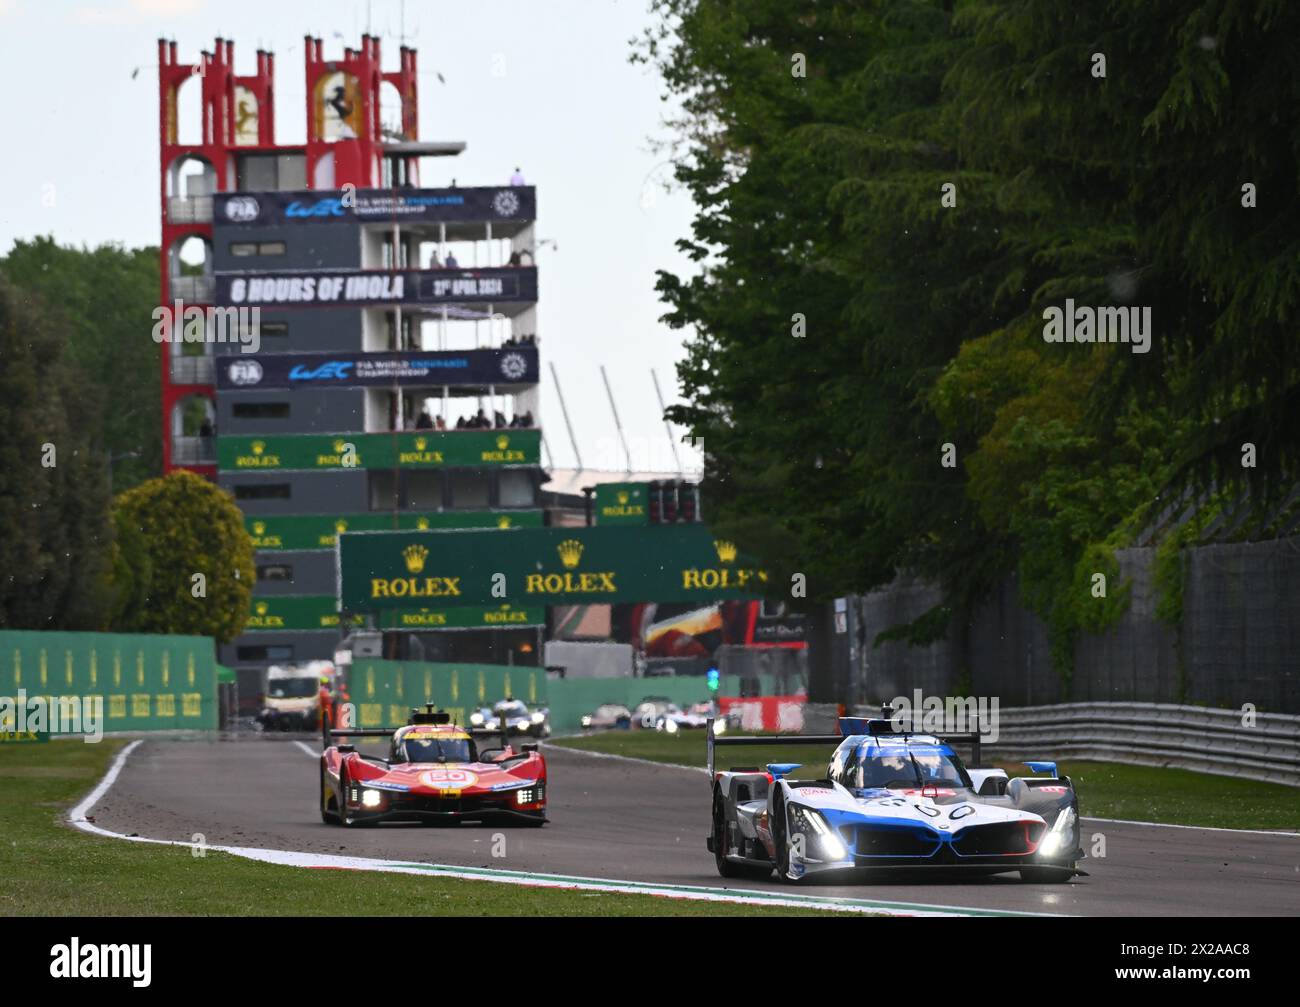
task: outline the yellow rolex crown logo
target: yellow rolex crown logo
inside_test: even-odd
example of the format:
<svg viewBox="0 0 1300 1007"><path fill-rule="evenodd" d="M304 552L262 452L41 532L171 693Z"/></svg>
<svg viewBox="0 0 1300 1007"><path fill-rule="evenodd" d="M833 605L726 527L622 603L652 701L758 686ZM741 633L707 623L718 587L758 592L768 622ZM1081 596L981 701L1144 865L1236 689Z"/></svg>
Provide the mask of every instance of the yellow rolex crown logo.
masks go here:
<svg viewBox="0 0 1300 1007"><path fill-rule="evenodd" d="M571 569L578 565L584 548L580 541L573 539L568 539L558 545L557 550L564 567Z"/></svg>
<svg viewBox="0 0 1300 1007"><path fill-rule="evenodd" d="M257 602L255 606L256 615L265 615L268 610L268 604L265 602Z"/></svg>
<svg viewBox="0 0 1300 1007"><path fill-rule="evenodd" d="M264 522L260 521L255 521L252 526L253 532L256 535L260 536L264 534L266 526Z"/></svg>
<svg viewBox="0 0 1300 1007"><path fill-rule="evenodd" d="M617 494L617 500L620 505L626 505L629 500L629 493L626 491L619 491Z"/></svg>
<svg viewBox="0 0 1300 1007"><path fill-rule="evenodd" d="M422 517L417 520L416 526L418 530L426 530L430 527L428 519L424 517Z"/></svg>
<svg viewBox="0 0 1300 1007"><path fill-rule="evenodd" d="M251 449L254 455L261 456L265 449L265 441L257 440L251 443Z"/></svg>
<svg viewBox="0 0 1300 1007"><path fill-rule="evenodd" d="M341 533L346 531L348 527L347 520L339 519L334 524L335 532Z"/></svg>
<svg viewBox="0 0 1300 1007"><path fill-rule="evenodd" d="M342 439L335 439L333 442L333 450L340 453L343 451L346 445L346 441Z"/></svg>
<svg viewBox="0 0 1300 1007"><path fill-rule="evenodd" d="M731 542L723 540L715 540L714 545L720 561L725 564L734 561L737 555L737 550L735 545Z"/></svg>
<svg viewBox="0 0 1300 1007"><path fill-rule="evenodd" d="M414 573L422 573L428 554L428 549L422 546L413 544L404 549L402 554L409 572Z"/></svg>
<svg viewBox="0 0 1300 1007"><path fill-rule="evenodd" d="M497 520L498 527L504 529L509 528L511 524L509 516L503 515Z"/></svg>
<svg viewBox="0 0 1300 1007"><path fill-rule="evenodd" d="M496 443L498 450L505 451L509 444L509 437L503 434L496 437Z"/></svg>
<svg viewBox="0 0 1300 1007"><path fill-rule="evenodd" d="M414 442L417 451L424 451L427 444L427 439L422 436L415 438Z"/></svg>

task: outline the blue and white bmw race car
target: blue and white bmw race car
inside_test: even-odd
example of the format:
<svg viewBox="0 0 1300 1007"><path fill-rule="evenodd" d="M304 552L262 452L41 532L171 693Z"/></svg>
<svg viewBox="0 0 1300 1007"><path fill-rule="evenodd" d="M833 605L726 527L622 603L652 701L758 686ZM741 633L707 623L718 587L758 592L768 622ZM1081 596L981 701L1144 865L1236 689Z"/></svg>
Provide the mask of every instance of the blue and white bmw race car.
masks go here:
<svg viewBox="0 0 1300 1007"><path fill-rule="evenodd" d="M1054 762L1025 763L1039 776L1009 778L1003 769L967 769L948 742L980 740L978 735L927 735L902 731L886 707L884 719L841 718L841 736L714 737L712 722L707 728L708 765L712 786L712 829L707 843L722 877L759 879L775 872L781 880L798 881L817 875L888 868L947 868L989 874L1017 871L1025 882L1062 882L1082 873L1075 864L1085 856L1080 846L1077 796L1069 778L1058 776ZM714 770L714 748L721 745L824 744L839 742L823 779L789 779L798 764L769 764L765 769Z"/></svg>

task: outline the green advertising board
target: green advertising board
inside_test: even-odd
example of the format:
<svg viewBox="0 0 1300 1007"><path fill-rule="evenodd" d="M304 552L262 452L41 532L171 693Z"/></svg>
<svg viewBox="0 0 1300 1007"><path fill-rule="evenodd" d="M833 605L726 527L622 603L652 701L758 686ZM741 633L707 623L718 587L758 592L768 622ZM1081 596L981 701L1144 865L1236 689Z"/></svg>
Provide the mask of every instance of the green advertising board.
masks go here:
<svg viewBox="0 0 1300 1007"><path fill-rule="evenodd" d="M339 629L340 618L337 608L337 599L331 595L297 596L257 596L253 599L250 613L244 628L244 632ZM365 620L355 617L352 624L360 624Z"/></svg>
<svg viewBox="0 0 1300 1007"><path fill-rule="evenodd" d="M457 629L502 628L543 625L545 621L544 605L527 608L496 604L484 607L465 606L449 607L416 607L385 612L379 628L388 629ZM296 596L255 596L244 632L338 630L341 621L334 595ZM352 617L352 625L358 625L365 621L359 614Z"/></svg>
<svg viewBox="0 0 1300 1007"><path fill-rule="evenodd" d="M600 525L648 525L648 483L612 483L597 485L595 495L595 524Z"/></svg>
<svg viewBox="0 0 1300 1007"><path fill-rule="evenodd" d="M85 699L96 697L102 702L104 731L129 731L163 729L215 729L217 725L217 672L213 641L206 637L21 631L0 631L0 697L43 696L49 706L61 698Z"/></svg>
<svg viewBox="0 0 1300 1007"><path fill-rule="evenodd" d="M767 577L725 540L715 540L702 523L643 527L557 527L500 531L348 532L338 536L342 607L353 613L431 606L459 606L585 604L645 601L709 603L722 599L761 598Z"/></svg>
<svg viewBox="0 0 1300 1007"><path fill-rule="evenodd" d="M245 524L255 549L271 551L293 551L334 549L338 532L348 531L415 530L454 528L495 528L542 527L543 521L542 510L511 511L483 511L416 513L401 512L394 518L393 513L373 513L335 517L324 515L268 516L246 517Z"/></svg>
<svg viewBox="0 0 1300 1007"><path fill-rule="evenodd" d="M490 706L509 696L536 706L547 703L547 682L545 670L537 667L512 667L496 665L413 662L368 659L356 662L348 672L349 699L356 707L356 726L363 729L400 726L406 723L412 708L431 703L451 714L454 722L467 726L469 714L479 707Z"/></svg>
<svg viewBox="0 0 1300 1007"><path fill-rule="evenodd" d="M352 468L426 468L540 465L540 429L502 429L494 430L426 431L379 433L282 435L265 437L223 436L217 437L217 463L220 471L330 470Z"/></svg>

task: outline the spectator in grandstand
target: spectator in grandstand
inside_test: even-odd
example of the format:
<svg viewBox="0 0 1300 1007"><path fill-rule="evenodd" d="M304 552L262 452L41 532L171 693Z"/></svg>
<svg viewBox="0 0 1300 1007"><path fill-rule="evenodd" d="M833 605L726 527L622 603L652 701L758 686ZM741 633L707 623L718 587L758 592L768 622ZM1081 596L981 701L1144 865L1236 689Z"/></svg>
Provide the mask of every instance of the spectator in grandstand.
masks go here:
<svg viewBox="0 0 1300 1007"><path fill-rule="evenodd" d="M449 250L444 263L446 269L455 269L459 268L459 264L455 257L453 252Z"/></svg>
<svg viewBox="0 0 1300 1007"><path fill-rule="evenodd" d="M422 410L415 424L416 430L422 430L433 429L434 425L431 417L427 409Z"/></svg>
<svg viewBox="0 0 1300 1007"><path fill-rule="evenodd" d="M446 420L440 415L436 417L435 424L435 429L440 430L447 430Z"/></svg>
<svg viewBox="0 0 1300 1007"><path fill-rule="evenodd" d="M520 167L516 166L510 180L510 184L513 186L522 186L526 184Z"/></svg>

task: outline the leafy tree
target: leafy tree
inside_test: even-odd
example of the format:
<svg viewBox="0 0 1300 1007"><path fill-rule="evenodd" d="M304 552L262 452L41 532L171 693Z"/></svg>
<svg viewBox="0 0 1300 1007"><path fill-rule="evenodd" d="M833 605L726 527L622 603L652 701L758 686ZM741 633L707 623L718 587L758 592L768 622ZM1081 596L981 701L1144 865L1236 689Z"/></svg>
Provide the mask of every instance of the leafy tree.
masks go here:
<svg viewBox="0 0 1300 1007"><path fill-rule="evenodd" d="M17 241L6 257L0 258L0 271L19 287L40 297L59 329L67 358L82 369L88 384L97 390L98 415L91 421L100 430L105 449L118 457L113 469L113 487L120 491L161 472L161 413L159 348L152 338L152 314L158 299L158 249L152 248L127 249L111 244L79 249L56 244L52 237L39 237L29 241Z"/></svg>
<svg viewBox="0 0 1300 1007"><path fill-rule="evenodd" d="M1086 588L1093 572L1118 573L1113 550L1128 543L1181 482L1252 485L1261 503L1290 489L1300 454L1300 353L1292 336L1298 297L1297 141L1291 47L1300 14L1277 0L1077 4L1066 0L875 0L865 3L758 0L658 0L659 27L643 39L635 57L656 64L684 113L674 122L676 175L699 207L690 238L679 243L698 265L694 276L659 275L669 324L695 331L679 373L687 403L672 414L705 442L708 517L783 573L805 571L815 598L876 587L909 569L941 584L946 603L894 634L918 642L957 628L993 582L1018 569L1024 602L1049 621L1057 664L1068 673L1075 634L1101 629L1123 609L1123 584L1095 603ZM1071 297L1082 304L1150 305L1156 329L1150 354L1125 347L1045 344L1042 311ZM1268 214L1242 207L1242 184L1253 181L1270 199ZM1260 469L1241 469L1241 442L1260 445ZM792 314L806 319L806 341L791 338ZM941 445L955 448L957 467L939 465ZM1095 52L1107 57L1106 76L1093 74Z"/></svg>
<svg viewBox="0 0 1300 1007"><path fill-rule="evenodd" d="M140 536L123 535L119 541L127 547L126 561L135 576L148 576L147 598L143 606L137 601L139 585L132 586L119 605L121 631L207 635L225 644L241 633L250 607L255 574L252 545L233 497L204 478L187 471L176 471L163 478L150 480L115 498L116 518Z"/></svg>
<svg viewBox="0 0 1300 1007"><path fill-rule="evenodd" d="M0 626L12 628L87 630L101 629L107 606L104 585L111 543L105 451L99 433L97 392L63 354L62 333L56 319L39 297L18 289L0 274L0 464Z"/></svg>

